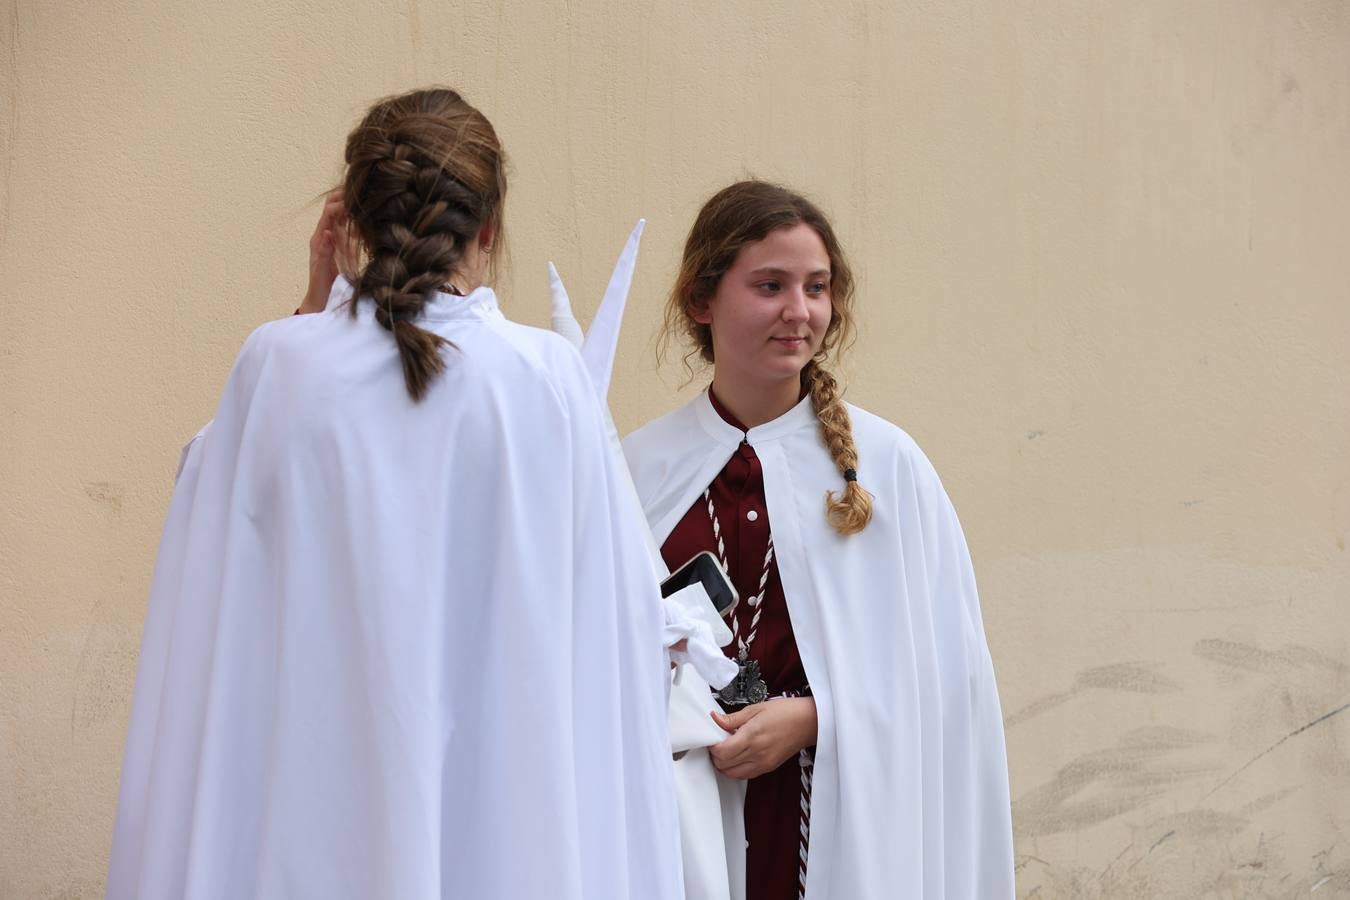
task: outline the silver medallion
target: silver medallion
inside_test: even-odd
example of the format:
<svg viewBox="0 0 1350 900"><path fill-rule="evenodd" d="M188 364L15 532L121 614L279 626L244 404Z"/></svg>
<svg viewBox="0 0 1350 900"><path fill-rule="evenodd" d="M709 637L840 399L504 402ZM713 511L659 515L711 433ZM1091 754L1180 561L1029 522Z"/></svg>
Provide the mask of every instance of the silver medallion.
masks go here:
<svg viewBox="0 0 1350 900"><path fill-rule="evenodd" d="M769 695L767 685L761 674L759 663L752 658L742 657L738 661L740 669L734 679L718 693L719 699L726 707L736 707L765 702Z"/></svg>

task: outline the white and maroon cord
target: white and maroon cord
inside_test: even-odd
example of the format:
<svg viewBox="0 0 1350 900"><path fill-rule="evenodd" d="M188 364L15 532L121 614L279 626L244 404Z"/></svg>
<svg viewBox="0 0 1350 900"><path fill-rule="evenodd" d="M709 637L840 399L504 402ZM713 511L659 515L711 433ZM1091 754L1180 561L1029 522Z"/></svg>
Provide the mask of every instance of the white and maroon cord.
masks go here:
<svg viewBox="0 0 1350 900"><path fill-rule="evenodd" d="M799 753L798 759L801 777L800 812L799 830L800 834L799 853L799 900L804 900L806 891L807 868L808 858L810 813L814 759L807 749L803 748ZM784 692L783 698L807 696L807 692Z"/></svg>
<svg viewBox="0 0 1350 900"><path fill-rule="evenodd" d="M802 814L801 825L802 841L798 848L798 867L796 871L796 884L798 888L798 900L806 900L806 853L810 845L811 823L811 777L816 764L804 747L795 762L802 768ZM740 603L740 597L732 605L732 637L736 638L736 645L742 656L747 656L759 627L759 618L764 605L764 596L768 591L768 572L774 563L774 536L768 535L768 551L764 553L764 571L760 573L759 593L745 600L756 614L751 616L751 634L742 642L740 620L735 613ZM710 487L703 491L703 501L707 501L707 517L713 520L713 537L717 544L717 557L729 576L732 569L726 562L726 545L722 538L722 525L717 516L717 507L713 507L713 492ZM801 692L792 691L782 696L802 696Z"/></svg>
<svg viewBox="0 0 1350 900"><path fill-rule="evenodd" d="M747 638L741 639L738 614L739 596L728 613L733 637L736 641L739 657L747 657L749 648L757 634L757 628L762 611L762 604L767 592L767 583L774 555L774 546L772 534L770 534L756 594L746 599L753 612ZM710 489L705 489L704 497L712 524L719 559L729 578L731 570L727 558L720 523L711 496Z"/></svg>
<svg viewBox="0 0 1350 900"><path fill-rule="evenodd" d="M801 774L800 828L799 865L799 900L804 900L806 893L808 852L809 848L809 832L813 769L814 761L804 747L799 754L799 763Z"/></svg>
<svg viewBox="0 0 1350 900"><path fill-rule="evenodd" d="M809 828L813 767L814 761L806 748L799 752L799 764L801 773L799 867L799 900L804 900L806 890L807 862L809 846ZM741 655L747 657L749 647L755 639L774 554L773 538L770 534L757 594L746 599L753 611L749 636L744 640L740 640L738 615L739 596L728 614L731 618L731 629ZM730 571L720 524L709 489L705 489L704 497L712 524L719 560L729 575ZM801 692L786 692L782 697L793 697L802 696Z"/></svg>

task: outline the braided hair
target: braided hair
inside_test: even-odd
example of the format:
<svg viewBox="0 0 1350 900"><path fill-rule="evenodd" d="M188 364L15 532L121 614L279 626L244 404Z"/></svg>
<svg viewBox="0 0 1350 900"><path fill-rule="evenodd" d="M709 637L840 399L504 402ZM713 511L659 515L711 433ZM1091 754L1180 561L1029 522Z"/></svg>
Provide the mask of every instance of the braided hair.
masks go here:
<svg viewBox="0 0 1350 900"><path fill-rule="evenodd" d="M705 203L691 228L684 249L680 270L665 308L664 342L679 334L692 346L684 358L687 366L695 356L710 364L714 362L711 326L696 321L692 313L712 299L724 274L733 266L741 249L778 229L805 223L818 233L831 261L831 319L818 352L802 371L802 383L810 395L823 440L844 482L843 492L828 491L825 497L826 517L839 534L850 535L862 531L871 520L873 496L858 483L858 457L848 410L830 366L852 339L855 327L852 314L853 276L837 237L824 213L806 198L784 187L757 180L745 180L722 189Z"/></svg>
<svg viewBox="0 0 1350 900"><path fill-rule="evenodd" d="M368 252L369 260L356 278L355 296L372 300L376 321L393 335L399 353L407 391L414 401L421 400L446 365L440 351L449 342L416 324L431 293L445 289L464 259L466 249L487 227L498 228L506 189L503 149L489 121L454 90L437 88L420 90L379 100L347 138L343 190L348 214Z"/></svg>

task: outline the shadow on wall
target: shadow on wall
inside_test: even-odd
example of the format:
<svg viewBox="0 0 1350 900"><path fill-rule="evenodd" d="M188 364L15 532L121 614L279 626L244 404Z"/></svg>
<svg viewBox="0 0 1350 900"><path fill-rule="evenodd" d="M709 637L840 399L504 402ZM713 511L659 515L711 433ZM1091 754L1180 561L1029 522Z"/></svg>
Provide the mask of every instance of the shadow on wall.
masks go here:
<svg viewBox="0 0 1350 900"><path fill-rule="evenodd" d="M1067 898L1089 900L1149 898L1350 897L1350 839L1350 796L1350 749L1337 746L1336 726L1350 719L1350 666L1309 648L1291 645L1275 650L1210 638L1193 645L1198 683L1188 686L1163 663L1128 662L1083 670L1067 690L1038 699L1007 717L1008 734L1054 709L1079 721L1120 721L1112 711L1132 695L1167 695L1167 706L1201 702L1211 709L1216 697L1229 712L1226 733L1163 725L1138 726L1118 735L1113 745L1084 753L1062 765L1049 780L1014 798L1019 898ZM1083 852L1070 867L1053 863L1054 853L1038 854L1038 846L1077 836L1104 854L1088 863ZM1281 823L1305 821L1319 816L1324 847L1294 846Z"/></svg>

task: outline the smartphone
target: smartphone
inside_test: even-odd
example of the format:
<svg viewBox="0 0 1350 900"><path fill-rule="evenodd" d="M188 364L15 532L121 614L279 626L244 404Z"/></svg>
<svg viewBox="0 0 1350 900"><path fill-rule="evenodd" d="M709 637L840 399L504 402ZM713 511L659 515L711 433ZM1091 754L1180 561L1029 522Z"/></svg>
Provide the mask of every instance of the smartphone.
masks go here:
<svg viewBox="0 0 1350 900"><path fill-rule="evenodd" d="M702 551L683 564L661 582L662 597L668 597L677 591L692 584L701 583L708 595L719 615L725 615L737 601L737 592L717 559L710 551Z"/></svg>

